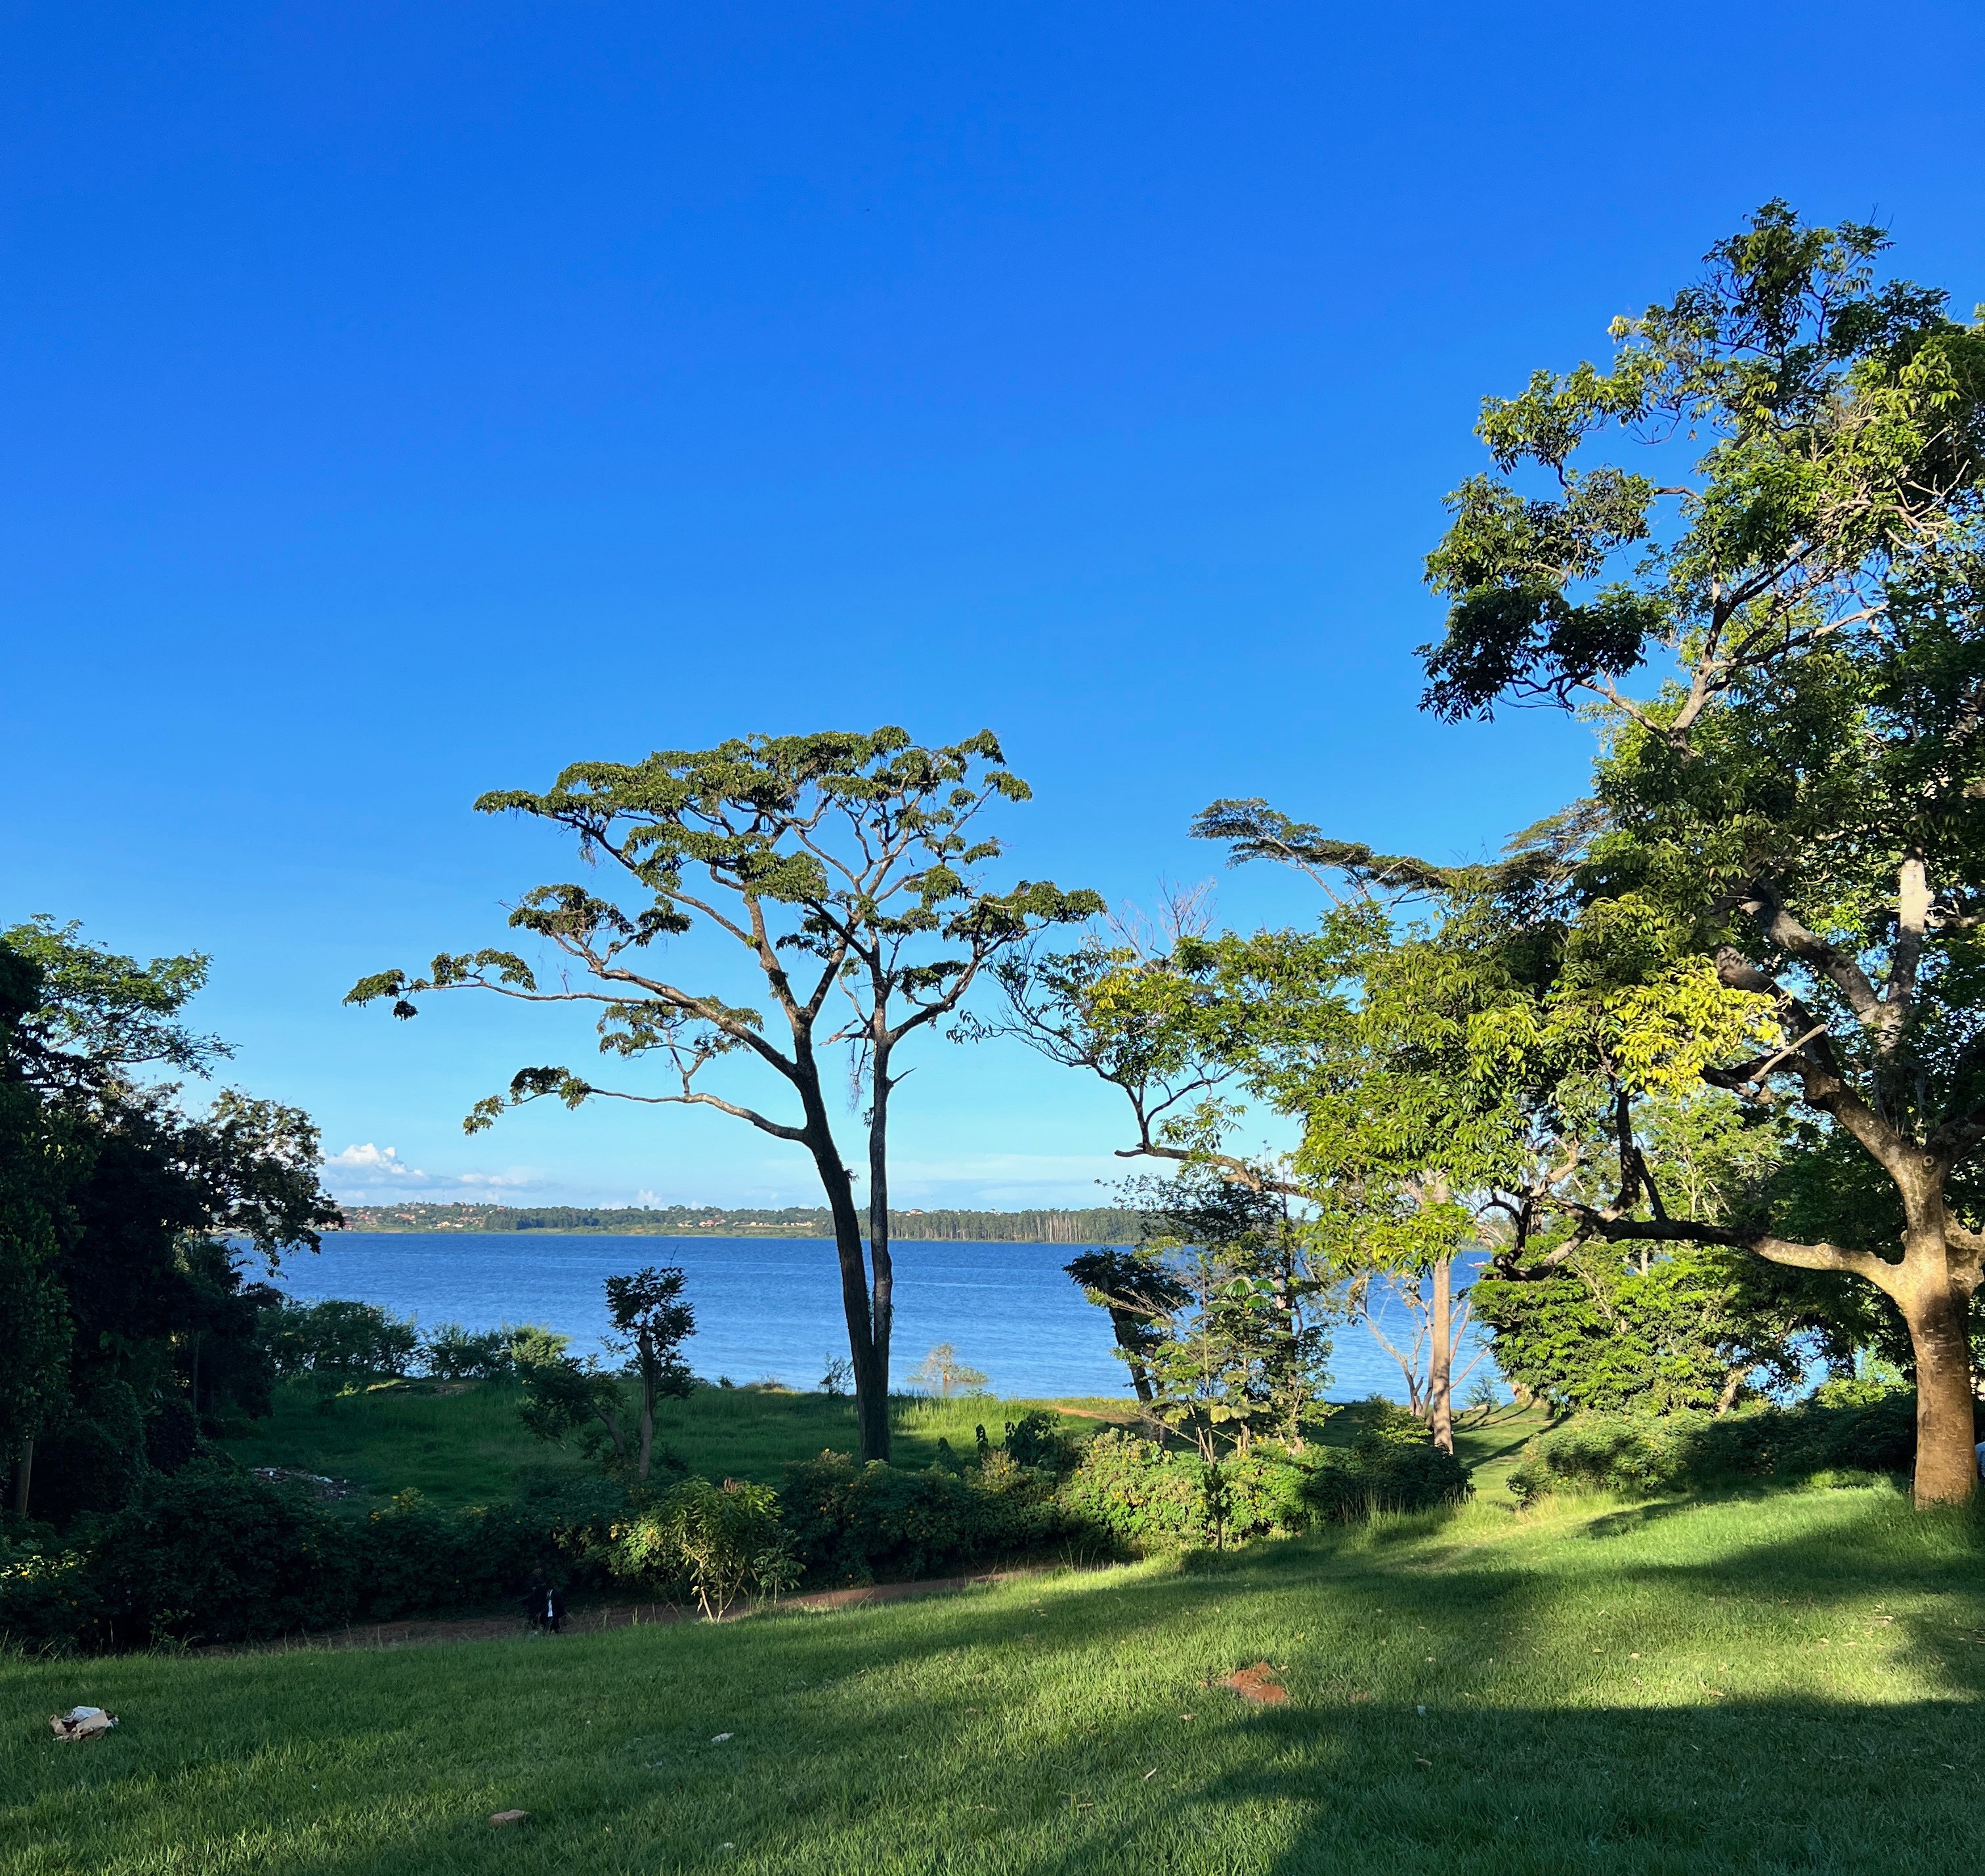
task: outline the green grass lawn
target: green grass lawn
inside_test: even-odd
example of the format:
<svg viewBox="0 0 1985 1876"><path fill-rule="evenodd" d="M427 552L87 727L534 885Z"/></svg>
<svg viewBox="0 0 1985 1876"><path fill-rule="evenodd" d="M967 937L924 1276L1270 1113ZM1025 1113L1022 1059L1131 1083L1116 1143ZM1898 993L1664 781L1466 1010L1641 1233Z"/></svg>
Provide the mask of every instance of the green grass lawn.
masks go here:
<svg viewBox="0 0 1985 1876"><path fill-rule="evenodd" d="M517 1418L516 1391L500 1384L425 1384L344 1396L322 1411L309 1384L294 1381L277 1388L274 1414L227 1448L244 1465L295 1468L351 1480L371 1502L411 1487L442 1505L492 1502L511 1496L522 1478L586 1468L580 1454L535 1440ZM694 1472L776 1484L785 1463L815 1456L825 1448L851 1452L858 1445L852 1402L818 1394L702 1388L686 1399L662 1402L657 1411L657 1441L678 1453ZM1129 1414L1123 1399L1043 1401L900 1400L894 1408L893 1449L898 1464L924 1465L936 1458L940 1438L969 1457L980 1423L997 1443L1006 1423L1037 1406L1055 1411L1080 1438ZM1504 1408L1485 1424L1466 1415L1457 1441L1463 1457L1478 1467L1478 1487L1486 1495L1498 1492L1523 1441L1542 1422L1537 1416ZM1318 1431L1325 1441L1347 1441L1355 1435L1363 1410L1355 1405L1332 1415Z"/></svg>
<svg viewBox="0 0 1985 1876"><path fill-rule="evenodd" d="M1788 1492L1701 1505L1569 1503L1520 1517L1491 1495L1453 1518L1389 1521L1201 1561L1060 1576L914 1604L546 1639L358 1652L1 1662L0 1868L9 1872L556 1871L1963 1871L1985 1853L1985 1576L1976 1528L1957 1518L1918 1519L1890 1488ZM54 1744L45 1717L79 1700L111 1706L124 1723L99 1745ZM1289 1703L1254 1711L1211 1681L1262 1659L1281 1670ZM488 1814L514 1806L532 1814L521 1828L492 1829Z"/></svg>
<svg viewBox="0 0 1985 1876"><path fill-rule="evenodd" d="M412 1487L440 1504L487 1503L509 1496L520 1478L586 1468L579 1453L536 1441L519 1421L516 1390L499 1384L428 1384L344 1395L322 1411L310 1384L294 1381L277 1388L274 1413L246 1435L226 1442L230 1453L247 1466L292 1468L351 1480L374 1498ZM852 1402L818 1394L705 1388L658 1407L657 1438L698 1473L775 1482L786 1462L816 1456L824 1448L852 1451L858 1445ZM1119 1400L1040 1403L983 1400L902 1401L895 1411L894 1451L898 1464L924 1465L935 1458L940 1438L969 1456L979 1422L996 1442L1005 1424L1036 1404L1068 1410L1066 1424L1085 1435L1126 1409Z"/></svg>

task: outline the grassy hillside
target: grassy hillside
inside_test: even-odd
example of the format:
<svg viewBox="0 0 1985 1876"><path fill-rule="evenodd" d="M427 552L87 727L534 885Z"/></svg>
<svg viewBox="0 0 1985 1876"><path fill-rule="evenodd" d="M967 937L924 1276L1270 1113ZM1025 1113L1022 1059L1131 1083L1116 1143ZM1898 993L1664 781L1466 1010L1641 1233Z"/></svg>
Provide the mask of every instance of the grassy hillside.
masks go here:
<svg viewBox="0 0 1985 1876"><path fill-rule="evenodd" d="M535 1440L517 1418L516 1391L506 1384L418 1383L344 1396L324 1411L307 1381L279 1387L274 1413L228 1448L245 1465L292 1468L348 1480L372 1498L412 1487L442 1505L488 1503L510 1496L522 1478L585 1468L580 1455ZM691 1470L713 1478L737 1477L775 1484L788 1462L814 1457L827 1448L851 1452L858 1446L852 1401L815 1394L703 1388L686 1400L663 1402L657 1410L657 1441L678 1453ZM1005 1422L1036 1406L1055 1411L1079 1438L1129 1415L1123 1398L1038 1401L902 1400L895 1408L895 1457L899 1465L926 1465L935 1458L940 1438L969 1455L979 1422L996 1442ZM1479 1468L1478 1490L1496 1492L1522 1442L1541 1422L1537 1416L1505 1408L1483 1424L1467 1415L1458 1439L1463 1456ZM1349 1441L1363 1418L1355 1405L1335 1413L1317 1430L1327 1441Z"/></svg>
<svg viewBox="0 0 1985 1876"><path fill-rule="evenodd" d="M509 1495L520 1476L584 1467L579 1455L536 1441L518 1420L516 1391L505 1384L419 1383L347 1396L321 1410L314 1388L303 1381L278 1388L274 1414L227 1448L245 1465L291 1468L347 1478L376 1496L413 1486L440 1504L489 1502ZM657 1411L657 1441L678 1453L691 1470L713 1478L737 1477L774 1483L786 1462L816 1456L825 1448L852 1452L858 1445L853 1406L848 1398L744 1389L701 1388L686 1400L662 1402ZM904 1401L895 1409L895 1459L902 1465L929 1464L942 1438L969 1454L980 1421L996 1441L1004 1422L1039 1404L1063 1411L1071 1427L1085 1432L1126 1411L1122 1401L1033 1402Z"/></svg>
<svg viewBox="0 0 1985 1876"><path fill-rule="evenodd" d="M920 1604L551 1639L359 1652L2 1663L0 1870L12 1872L309 1871L317 1876L446 1871L1122 1872L1954 1871L1985 1854L1985 1575L1972 1525L1916 1515L1886 1488L1782 1493L1702 1505L1574 1504L1520 1517L1491 1498L1459 1514L1282 1542L1226 1559L1062 1576ZM44 1717L79 1700L109 1705L124 1723L100 1745L54 1745ZM1254 1711L1210 1681L1264 1659L1281 1670L1288 1704ZM514 1806L532 1814L521 1828L492 1829L487 1815Z"/></svg>

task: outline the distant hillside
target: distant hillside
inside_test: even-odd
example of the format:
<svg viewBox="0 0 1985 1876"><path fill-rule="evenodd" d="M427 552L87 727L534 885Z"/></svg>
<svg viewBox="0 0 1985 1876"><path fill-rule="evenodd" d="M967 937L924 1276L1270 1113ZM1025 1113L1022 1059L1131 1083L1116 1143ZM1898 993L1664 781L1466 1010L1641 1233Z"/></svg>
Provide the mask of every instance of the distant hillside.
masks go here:
<svg viewBox="0 0 1985 1876"><path fill-rule="evenodd" d="M362 1233L549 1231L553 1233L700 1237L773 1236L821 1238L831 1235L829 1215L824 1206L768 1209L681 1206L625 1208L499 1206L459 1203L344 1206L348 1229ZM1133 1243L1141 1235L1137 1214L1117 1207L976 1212L952 1210L905 1210L891 1213L892 1234L898 1240L975 1242L1029 1242L1076 1245Z"/></svg>

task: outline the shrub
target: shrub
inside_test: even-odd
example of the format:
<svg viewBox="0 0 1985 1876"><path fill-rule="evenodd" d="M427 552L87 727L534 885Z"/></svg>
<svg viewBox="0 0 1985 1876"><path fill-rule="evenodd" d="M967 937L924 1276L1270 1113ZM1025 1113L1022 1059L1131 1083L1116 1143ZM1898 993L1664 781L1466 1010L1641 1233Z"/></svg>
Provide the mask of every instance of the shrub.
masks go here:
<svg viewBox="0 0 1985 1876"><path fill-rule="evenodd" d="M687 1584L707 1617L720 1619L732 1603L747 1592L775 1596L798 1581L798 1570L791 1539L780 1523L778 1495L763 1485L727 1480L720 1487L700 1477L686 1480L668 1492L654 1509L641 1513L616 1531L616 1566L622 1576L659 1577Z"/></svg>
<svg viewBox="0 0 1985 1876"><path fill-rule="evenodd" d="M1210 1541L1203 1464L1126 1431L1110 1428L1098 1434L1088 1445L1078 1468L1062 1491L1063 1503L1077 1519L1109 1534L1120 1548L1134 1552L1190 1547Z"/></svg>
<svg viewBox="0 0 1985 1876"><path fill-rule="evenodd" d="M412 1320L401 1321L375 1305L337 1298L304 1306L286 1300L262 1314L260 1334L279 1374L292 1375L305 1373L405 1374L411 1364L418 1343Z"/></svg>
<svg viewBox="0 0 1985 1876"><path fill-rule="evenodd" d="M1641 1494L1764 1478L1795 1482L1828 1472L1902 1472L1913 1462L1915 1439L1914 1391L1886 1390L1859 1404L1831 1404L1819 1398L1789 1409L1758 1408L1717 1418L1701 1411L1574 1419L1532 1440L1510 1481L1510 1488L1525 1505L1550 1491L1607 1489Z"/></svg>
<svg viewBox="0 0 1985 1876"><path fill-rule="evenodd" d="M60 1527L86 1514L115 1513L134 1502L143 1488L149 1471L146 1425L135 1391L122 1381L102 1380L93 1384L56 1428L38 1441L33 1481L35 1514Z"/></svg>
<svg viewBox="0 0 1985 1876"><path fill-rule="evenodd" d="M1018 1464L1007 1454L993 1449L977 1465L953 1472L938 1465L919 1471L875 1462L865 1466L831 1451L787 1468L780 1496L797 1563L808 1577L843 1582L939 1575L992 1556L1022 1553L1056 1541L1067 1533L1070 1522L1056 1502L1053 1474Z"/></svg>
<svg viewBox="0 0 1985 1876"><path fill-rule="evenodd" d="M1317 1519L1342 1521L1385 1512L1419 1512L1456 1504L1471 1496L1473 1489L1468 1468L1458 1458L1434 1446L1430 1426L1404 1407L1376 1397L1366 1404L1360 1430L1349 1448L1323 1447L1311 1449L1315 1461L1301 1486L1305 1504Z"/></svg>
<svg viewBox="0 0 1985 1876"><path fill-rule="evenodd" d="M1093 1439L1060 1496L1073 1519L1107 1533L1117 1548L1138 1553L1240 1541L1275 1530L1300 1530L1309 1519L1302 1491L1306 1468L1277 1445L1257 1441L1211 1468L1194 1454L1172 1451L1121 1430L1109 1429Z"/></svg>
<svg viewBox="0 0 1985 1876"><path fill-rule="evenodd" d="M79 1524L65 1549L25 1543L0 1558L0 1633L18 1642L116 1648L164 1640L244 1643L356 1620L385 1620L486 1606L539 1582L596 1588L610 1580L606 1558L613 1522L626 1516L626 1498L597 1482L531 1494L523 1503L442 1512L409 1492L366 1518L327 1510L293 1487L273 1485L220 1462L198 1458L174 1476L152 1476L140 1500L123 1512Z"/></svg>
<svg viewBox="0 0 1985 1876"><path fill-rule="evenodd" d="M1073 1471L1080 1455L1077 1441L1063 1428L1057 1415L1038 1408L1027 1412L1019 1421L1006 1425L1003 1451L1019 1467L1040 1468L1058 1475Z"/></svg>
<svg viewBox="0 0 1985 1876"><path fill-rule="evenodd" d="M1396 1441L1362 1438L1349 1449L1322 1448L1318 1462L1302 1482L1302 1498L1315 1519L1340 1521L1362 1518L1375 1513L1421 1512L1458 1504L1472 1495L1473 1488L1468 1468L1456 1455L1440 1451L1429 1440L1415 1447Z"/></svg>
<svg viewBox="0 0 1985 1876"><path fill-rule="evenodd" d="M199 1442L198 1420L188 1401L177 1394L170 1394L156 1402L144 1421L145 1449L149 1465L163 1474L177 1472L195 1457Z"/></svg>
<svg viewBox="0 0 1985 1876"><path fill-rule="evenodd" d="M96 1606L96 1633L86 1630L76 1639L106 1646L135 1646L165 1639L242 1643L327 1625L343 1619L353 1604L356 1574L348 1548L328 1519L297 1491L277 1488L220 1464L197 1462L172 1477L154 1479L138 1504L79 1535L86 1576Z"/></svg>
<svg viewBox="0 0 1985 1876"><path fill-rule="evenodd" d="M420 1361L427 1374L442 1380L506 1380L516 1372L512 1347L520 1332L505 1326L488 1331L471 1332L458 1324L447 1323L431 1331L420 1347Z"/></svg>

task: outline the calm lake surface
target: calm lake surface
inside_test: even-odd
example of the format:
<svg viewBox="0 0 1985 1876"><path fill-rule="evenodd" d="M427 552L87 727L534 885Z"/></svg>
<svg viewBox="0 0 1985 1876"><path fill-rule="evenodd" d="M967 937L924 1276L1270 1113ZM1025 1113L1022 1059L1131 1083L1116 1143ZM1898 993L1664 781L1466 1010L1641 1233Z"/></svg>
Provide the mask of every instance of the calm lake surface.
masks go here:
<svg viewBox="0 0 1985 1876"><path fill-rule="evenodd" d="M321 1253L287 1260L275 1281L300 1302L341 1297L374 1303L428 1329L452 1321L473 1331L530 1321L569 1334L580 1353L597 1348L607 1327L601 1284L606 1276L651 1265L680 1265L700 1327L687 1352L698 1374L744 1382L771 1378L800 1388L816 1386L831 1354L846 1352L836 1261L829 1240L686 1238L532 1233L328 1233ZM1127 1394L1104 1313L1089 1304L1061 1268L1075 1251L1068 1245L910 1241L894 1245L896 1308L892 1380L899 1384L935 1344L952 1342L962 1361L985 1372L996 1394L1011 1398ZM1360 1324L1335 1328L1330 1398L1403 1397L1399 1369Z"/></svg>

